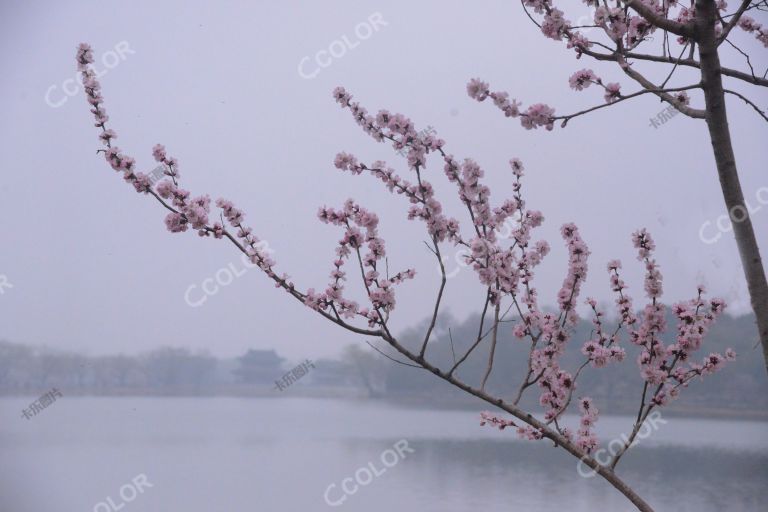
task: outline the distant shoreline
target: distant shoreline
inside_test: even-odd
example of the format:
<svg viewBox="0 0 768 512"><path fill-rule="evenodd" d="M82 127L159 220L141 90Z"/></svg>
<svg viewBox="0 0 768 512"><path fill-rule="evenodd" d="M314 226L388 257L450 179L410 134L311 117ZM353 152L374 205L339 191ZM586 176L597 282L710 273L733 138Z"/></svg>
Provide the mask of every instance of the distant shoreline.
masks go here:
<svg viewBox="0 0 768 512"><path fill-rule="evenodd" d="M275 399L298 398L352 400L378 403L401 408L440 410L477 411L492 409L491 405L484 402L467 398L426 397L409 395L389 395L372 398L356 389L332 388L317 389L297 386L297 389L281 392L274 389L240 387L212 390L208 392L192 392L188 390L167 391L147 390L111 390L102 393L61 390L64 397L125 398L271 398ZM674 404L663 408L664 414L673 417L763 421L768 422L768 411L709 407L687 406L683 404ZM609 403L603 406L604 414L613 416L632 415L636 412L619 404ZM14 393L0 392L0 398L36 398L42 393Z"/></svg>

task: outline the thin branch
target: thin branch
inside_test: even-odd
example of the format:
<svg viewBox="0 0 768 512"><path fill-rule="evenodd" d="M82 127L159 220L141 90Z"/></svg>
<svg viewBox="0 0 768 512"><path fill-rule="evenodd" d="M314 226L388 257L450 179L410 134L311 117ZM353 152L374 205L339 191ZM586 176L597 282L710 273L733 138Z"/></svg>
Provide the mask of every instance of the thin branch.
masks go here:
<svg viewBox="0 0 768 512"><path fill-rule="evenodd" d="M480 389L473 388L449 373L444 372L411 352L395 339L386 334L382 338L399 352L435 375L469 394L481 399L521 420L541 434L542 438L551 439L556 446L560 446L606 480L629 499L641 512L653 512L653 509L609 468L601 464L590 455L578 447L561 433L549 427L544 423L515 405L509 403L500 398L495 397Z"/></svg>
<svg viewBox="0 0 768 512"><path fill-rule="evenodd" d="M450 343L453 361L454 365L456 362L456 357L452 335L451 329L449 326L448 330Z"/></svg>
<svg viewBox="0 0 768 512"><path fill-rule="evenodd" d="M571 119L603 108L609 107L619 102L637 97L641 95L650 93L657 95L699 88L701 87L700 83L698 84L675 88L659 89L644 89L628 95L623 95L613 102L601 104L572 114L560 116L554 116L552 120L563 120L562 127L566 126ZM670 103L676 108L685 107L670 97L671 99Z"/></svg>
<svg viewBox="0 0 768 512"><path fill-rule="evenodd" d="M693 39L695 35L693 24L690 22L684 24L661 16L655 12L652 8L638 0L624 0L624 3L630 8L635 11L649 22L657 27L680 36Z"/></svg>
<svg viewBox="0 0 768 512"><path fill-rule="evenodd" d="M495 307L494 319L493 332L487 368L482 380L480 389L484 390L488 379L492 371L496 348L499 323L500 305L500 300L497 299L498 301Z"/></svg>
<svg viewBox="0 0 768 512"><path fill-rule="evenodd" d="M732 15L732 19L723 28L721 34L715 43L719 46L722 42L726 41L728 36L730 32L738 23L741 17L744 12L749 6L752 0L743 0L737 11Z"/></svg>
<svg viewBox="0 0 768 512"><path fill-rule="evenodd" d="M762 110L754 103L750 100L739 93L728 89L724 89L724 92L732 95L736 96L741 99L753 108L764 120L768 122L768 116L766 116L766 112Z"/></svg>
<svg viewBox="0 0 768 512"><path fill-rule="evenodd" d="M487 290L486 298L482 312L481 317L479 330L476 341L474 343L467 351L461 359L457 362L456 362L448 373L450 377L461 364L464 362L481 341L483 337L482 332L484 321L487 311L488 305L490 301L490 286Z"/></svg>
<svg viewBox="0 0 768 512"><path fill-rule="evenodd" d="M691 46L691 52L688 58L683 60L678 61L670 56L661 56L623 51L621 54L625 59L631 59L672 64L700 69L700 63L693 58L693 51L695 47L695 42ZM768 79L764 78L754 77L745 72L724 67L721 67L721 73L726 76L737 79L756 85L768 87ZM619 55L613 52L608 54L593 51L585 48L582 53L600 61L618 61Z"/></svg>
<svg viewBox="0 0 768 512"><path fill-rule="evenodd" d="M515 397L513 401L513 404L517 405L521 399L524 392L529 386L533 384L537 379L532 382L530 378L533 372L532 365L532 357L538 338L535 338L531 343L527 363L527 370L525 378L522 381L519 387Z"/></svg>
<svg viewBox="0 0 768 512"><path fill-rule="evenodd" d="M420 357L424 357L430 337L435 327L441 303L447 280L445 271L445 267L440 252L439 245L435 236L433 236L434 253L439 264L441 272L441 282L437 296L430 324L424 338L420 352Z"/></svg>
<svg viewBox="0 0 768 512"><path fill-rule="evenodd" d="M423 367L419 365L405 362L390 356L379 349L369 341L365 340L366 344L367 344L376 351L388 359L394 362L402 365L419 369L423 369Z"/></svg>
<svg viewBox="0 0 768 512"><path fill-rule="evenodd" d="M752 67L751 61L749 55L729 40L726 39L725 42L726 42L743 56L745 57L748 66L749 66L751 74L754 80L755 79L756 79L753 66Z"/></svg>
<svg viewBox="0 0 768 512"><path fill-rule="evenodd" d="M619 64L622 69L627 75L649 91L676 108L680 112L693 118L706 119L706 114L705 110L697 109L680 104L674 97L663 91L659 91L657 87L640 73L635 70L622 58L619 58Z"/></svg>
<svg viewBox="0 0 768 512"><path fill-rule="evenodd" d="M661 85L660 88L664 88L673 75L675 71L678 67L683 54L690 43L686 41L686 43L683 47L672 69L667 77Z"/></svg>

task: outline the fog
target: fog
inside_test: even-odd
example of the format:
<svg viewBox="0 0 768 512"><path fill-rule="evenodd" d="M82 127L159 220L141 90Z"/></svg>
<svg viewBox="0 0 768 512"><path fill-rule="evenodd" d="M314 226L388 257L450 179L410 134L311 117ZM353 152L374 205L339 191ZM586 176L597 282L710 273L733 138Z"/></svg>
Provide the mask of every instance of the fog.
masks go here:
<svg viewBox="0 0 768 512"><path fill-rule="evenodd" d="M656 238L668 301L691 297L700 281L729 302L731 312L748 313L749 303L733 235L716 227L724 208L704 123L678 115L655 129L649 121L666 107L647 95L572 121L566 129L526 131L488 104L477 104L465 94L467 80L479 76L527 104L542 101L565 113L601 103L602 95L592 89L578 93L567 87L570 73L587 65L613 79L621 79L611 66L577 61L561 45L541 37L515 2L301 2L2 2L0 7L1 65L0 178L0 272L13 287L0 294L0 338L92 353L137 353L169 344L207 350L224 358L239 355L249 347L274 348L293 358L332 356L355 339L275 290L255 269L244 272L238 252L226 244L166 233L160 205L131 193L95 152L99 146L82 90L72 95L77 43L89 42L94 48L111 127L118 133L118 146L136 158L139 170L154 169L151 146L162 142L180 162L183 184L193 192L231 199L244 210L256 234L269 243L280 270L289 273L301 288L325 286L339 232L315 219L319 205L339 206L350 196L379 214L392 268L415 267L419 275L400 296L392 324L404 329L427 316L439 282L435 262L423 243L423 226L406 220L407 204L372 178L343 175L332 166L335 153L349 150L368 163L380 157L403 169L404 158L366 136L330 96L334 86L343 84L370 112L385 108L408 115L421 130L431 125L457 158L472 157L484 168L496 202L512 194L508 158L521 157L527 168L524 185L529 206L542 210L547 221L537 233L554 247L536 278L542 302L552 304L565 272L565 254L557 231L563 222L576 222L593 253L587 295L611 301L604 264L612 258L624 259L629 283L639 295L643 279L629 237L637 227L647 226ZM733 100L728 105L741 178L759 242L768 243L768 197L761 121L748 106ZM459 270L448 285L446 305L459 320L481 309L484 293L472 272L456 264L455 250L447 249L448 271ZM446 182L437 161L427 170L447 208L462 221L454 186ZM742 47L753 50L756 70L767 59L746 36ZM209 296L200 290L205 279L215 293Z"/></svg>
<svg viewBox="0 0 768 512"><path fill-rule="evenodd" d="M620 477L659 512L752 512L768 499L768 389L754 317L705 122L677 113L650 93L571 119L565 128L527 130L493 105L470 99L466 84L477 77L528 106L545 102L562 115L606 104L600 83L580 92L568 86L572 73L587 67L629 96L639 88L613 64L581 58L541 33L516 1L192 1L0 0L0 448L0 512L128 512L242 510L462 511L637 511ZM408 221L409 202L370 175L353 176L334 167L336 154L347 151L366 164L381 160L412 181L405 155L373 140L331 96L341 85L373 115L381 108L410 117L416 130L445 140L445 153L479 162L495 208L514 195L515 180L509 159L522 159L524 208L543 211L545 220L531 240L548 240L552 250L534 272L541 313L556 309L570 259L559 228L573 221L590 250L588 281L581 287L577 320L567 308L538 323L538 335L496 312L492 337L482 311L489 292L452 242L441 245L447 283L440 311L418 357L442 278L422 221ZM416 278L397 284L397 305L376 338L347 332L293 299L225 240L166 230L164 206L125 183L108 165L77 70L76 57L79 43L90 43L115 145L136 160L136 170L160 178L152 147L159 142L179 161L180 185L194 196L226 197L245 212L245 222L300 291L326 289L343 229L319 221L319 207L341 208L349 197L379 216L388 276L412 267ZM645 267L631 241L632 233L645 226L655 238L666 304L695 299L699 284L728 304L726 315L709 329L718 301L663 312L670 329L611 341L583 302L594 296L612 329L620 321L605 264L618 258L636 310L645 305ZM726 86L753 99L755 107L727 95L727 110L739 176L763 259L768 249L768 186L765 120L756 111L768 104L767 89L726 78ZM470 233L472 221L443 171L444 161L431 152L423 172L449 216ZM736 28L729 36L751 59L729 46L719 48L724 65L761 74L768 66L768 53L754 35ZM574 24L592 24L587 4L557 0ZM663 83L669 68L638 60L631 65L656 83ZM365 288L350 268L345 297L369 305ZM670 85L698 83L700 71L681 67ZM753 18L768 30L765 0L754 0ZM709 332L695 358L683 344ZM690 91L692 108L704 108L702 90ZM502 418L480 414L486 407L506 411ZM610 469L630 446L616 473Z"/></svg>

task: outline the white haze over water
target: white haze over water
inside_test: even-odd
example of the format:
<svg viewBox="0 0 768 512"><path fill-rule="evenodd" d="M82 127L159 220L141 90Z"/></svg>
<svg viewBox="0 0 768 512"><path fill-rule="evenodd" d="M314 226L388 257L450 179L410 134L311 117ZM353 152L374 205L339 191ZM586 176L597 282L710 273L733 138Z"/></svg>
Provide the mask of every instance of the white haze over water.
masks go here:
<svg viewBox="0 0 768 512"><path fill-rule="evenodd" d="M477 412L406 409L371 402L313 399L67 397L30 421L15 419L26 398L0 398L0 417L10 419L0 424L4 452L0 470L0 510L12 512L90 511L108 496L120 504L118 490L138 474L145 474L151 486L125 506L124 512L251 510L387 512L391 510L441 512L532 510L545 512L610 510L614 512L635 510L620 493L598 478L580 478L576 459L544 442L518 440L513 432L478 426ZM670 418L622 459L620 473L659 510L681 512L755 512L768 497L765 484L768 455L768 431L762 422ZM327 507L322 496L331 483L337 484L330 497L340 499L339 483L370 463L381 473L381 453L401 439L414 451L346 500L342 507ZM606 440L631 427L633 417L606 416L597 423Z"/></svg>

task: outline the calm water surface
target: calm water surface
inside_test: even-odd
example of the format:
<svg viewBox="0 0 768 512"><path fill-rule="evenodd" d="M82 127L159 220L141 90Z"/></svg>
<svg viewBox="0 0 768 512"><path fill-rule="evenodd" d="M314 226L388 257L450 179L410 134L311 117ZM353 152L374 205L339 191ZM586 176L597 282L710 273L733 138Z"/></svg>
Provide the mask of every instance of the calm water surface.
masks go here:
<svg viewBox="0 0 768 512"><path fill-rule="evenodd" d="M30 398L2 398L0 406L0 512L108 512L107 496L120 512L282 512L347 511L386 512L632 511L623 497L598 478L581 478L572 457L544 442L517 441L513 432L479 427L476 412L409 409L362 401L305 399L166 398L79 398L65 396L28 421L20 415ZM623 459L618 471L660 512L759 511L768 501L768 423L670 418ZM330 495L333 500L342 498L341 482L372 461L377 472L385 471L336 507L327 505L323 496L330 484L338 484ZM606 441L630 430L632 418L602 417L600 435ZM120 499L119 489L141 473L152 486L128 502ZM382 453L403 438L412 450L388 470L381 461Z"/></svg>

